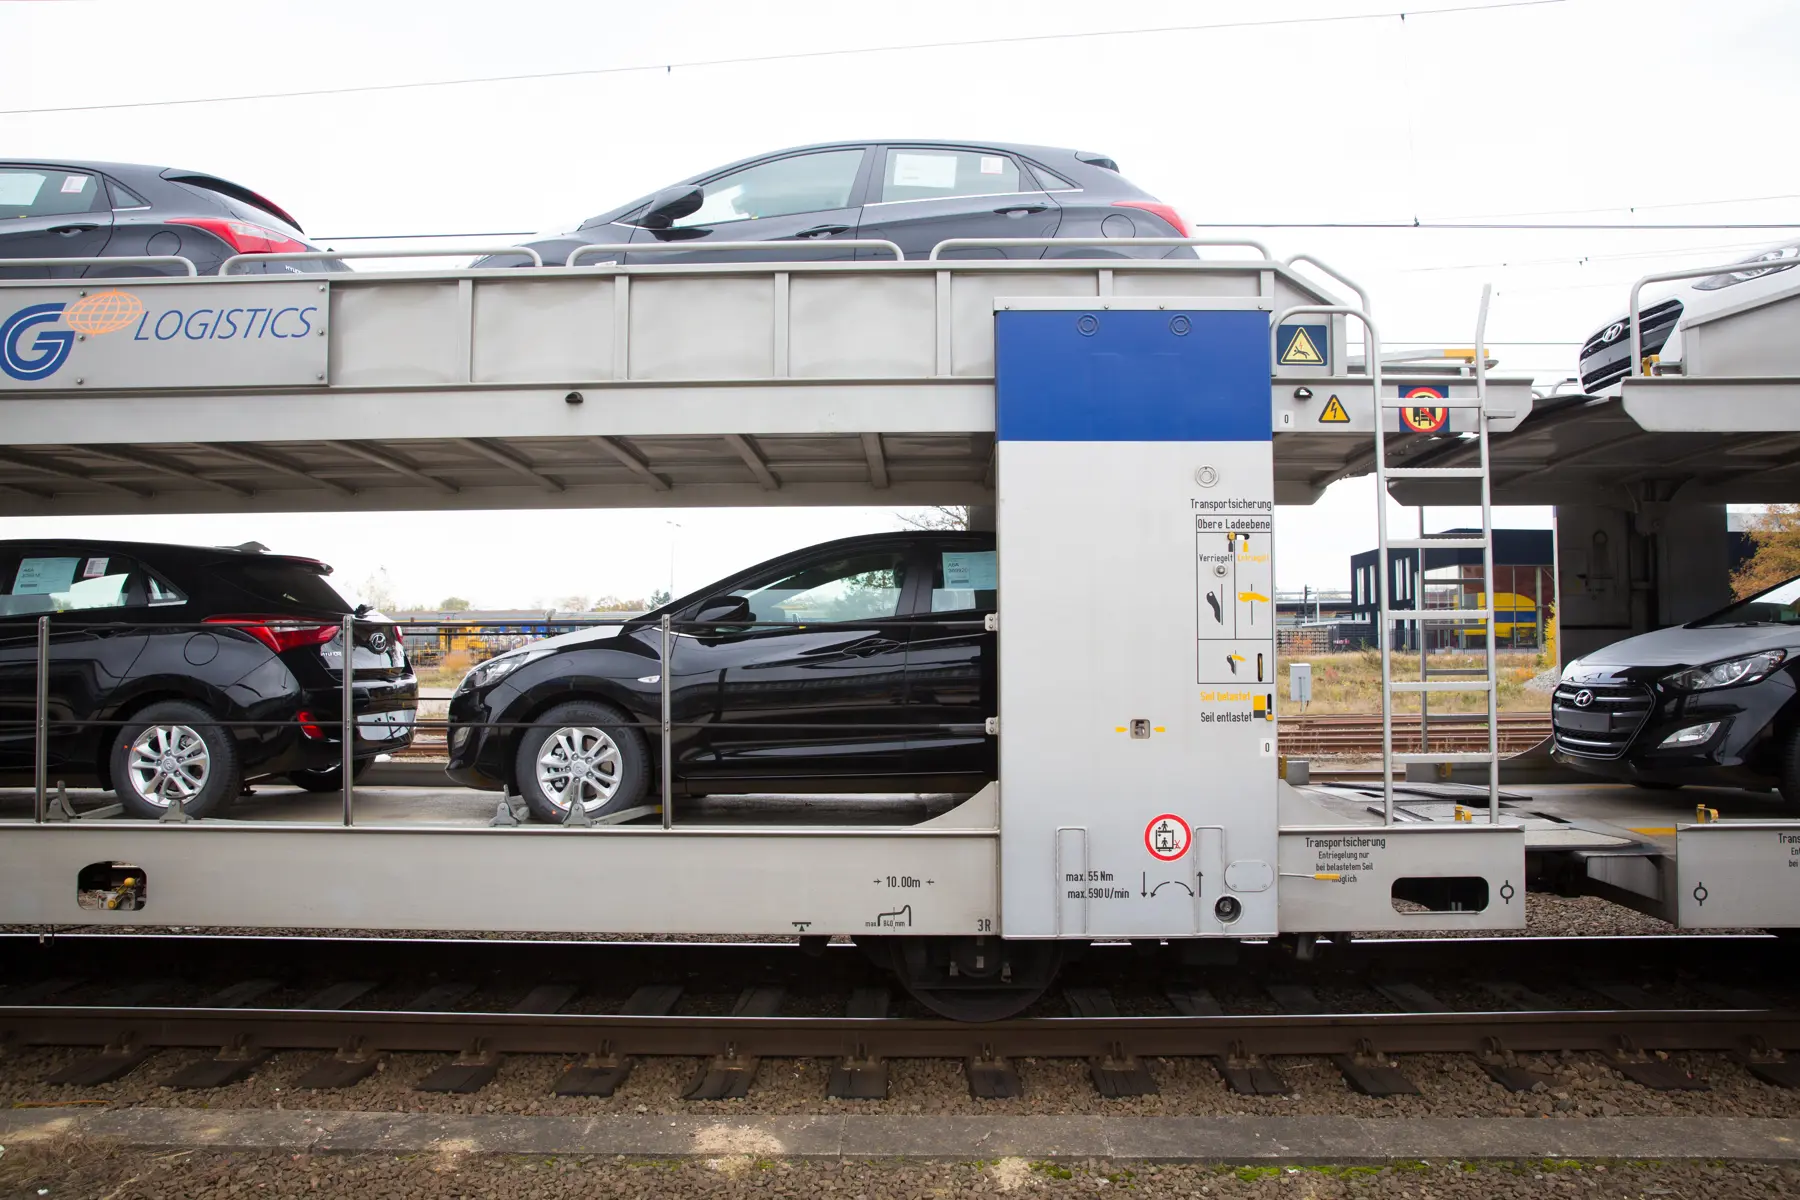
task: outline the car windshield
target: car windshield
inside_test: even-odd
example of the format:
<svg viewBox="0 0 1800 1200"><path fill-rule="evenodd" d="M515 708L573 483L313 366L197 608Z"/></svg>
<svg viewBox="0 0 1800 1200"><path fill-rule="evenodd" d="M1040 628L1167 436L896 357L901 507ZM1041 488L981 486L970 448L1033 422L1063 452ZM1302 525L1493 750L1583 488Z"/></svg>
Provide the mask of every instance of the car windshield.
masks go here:
<svg viewBox="0 0 1800 1200"><path fill-rule="evenodd" d="M298 562L275 560L227 562L213 566L214 572L248 594L268 603L284 607L292 606L335 613L349 613L353 608L317 570Z"/></svg>
<svg viewBox="0 0 1800 1200"><path fill-rule="evenodd" d="M1800 625L1800 577L1796 577L1694 623L1696 627L1760 624Z"/></svg>

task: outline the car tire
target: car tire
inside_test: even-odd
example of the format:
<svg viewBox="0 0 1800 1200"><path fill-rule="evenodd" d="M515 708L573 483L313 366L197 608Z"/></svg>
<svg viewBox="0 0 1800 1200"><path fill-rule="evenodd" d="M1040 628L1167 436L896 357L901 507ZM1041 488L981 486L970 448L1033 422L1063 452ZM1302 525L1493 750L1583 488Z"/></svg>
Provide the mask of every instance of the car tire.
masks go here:
<svg viewBox="0 0 1800 1200"><path fill-rule="evenodd" d="M201 706L183 700L154 703L135 715L114 740L110 756L110 779L127 816L145 819L163 818L177 798L188 817L217 815L241 792L242 772L237 747L228 730L216 724L216 718Z"/></svg>
<svg viewBox="0 0 1800 1200"><path fill-rule="evenodd" d="M583 701L561 704L538 717L520 740L514 764L518 789L536 820L560 824L566 817L572 801L562 798L572 786L590 819L604 816L639 805L647 789L650 773L650 755L641 729L618 711L600 703Z"/></svg>
<svg viewBox="0 0 1800 1200"><path fill-rule="evenodd" d="M341 791L342 768L310 769L293 771L286 775L287 781L309 792L318 793L329 793ZM369 765L373 762L373 757L353 761L352 774L353 783L362 777Z"/></svg>

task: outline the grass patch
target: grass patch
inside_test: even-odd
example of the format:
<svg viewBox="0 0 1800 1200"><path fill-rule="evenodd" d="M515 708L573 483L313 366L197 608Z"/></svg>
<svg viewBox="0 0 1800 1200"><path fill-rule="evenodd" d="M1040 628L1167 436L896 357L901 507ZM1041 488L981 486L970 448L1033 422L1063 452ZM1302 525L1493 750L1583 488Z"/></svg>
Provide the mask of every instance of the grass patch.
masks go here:
<svg viewBox="0 0 1800 1200"><path fill-rule="evenodd" d="M1377 650L1367 650L1344 653L1278 657L1274 682L1278 692L1277 707L1281 715L1301 715L1301 705L1286 698L1288 663L1305 662L1312 664L1312 701L1303 709L1306 715L1361 713L1375 714L1381 711L1381 660ZM1551 695L1525 689L1524 684L1551 665L1534 652L1496 654L1499 707L1502 712L1549 712ZM1480 692L1432 694L1432 713L1485 712L1487 698ZM1481 668L1485 656L1478 653L1433 652L1428 661L1432 669ZM1420 658L1415 654L1393 654L1391 667L1394 680L1417 680ZM1394 698L1395 712L1419 712L1419 696L1402 694Z"/></svg>

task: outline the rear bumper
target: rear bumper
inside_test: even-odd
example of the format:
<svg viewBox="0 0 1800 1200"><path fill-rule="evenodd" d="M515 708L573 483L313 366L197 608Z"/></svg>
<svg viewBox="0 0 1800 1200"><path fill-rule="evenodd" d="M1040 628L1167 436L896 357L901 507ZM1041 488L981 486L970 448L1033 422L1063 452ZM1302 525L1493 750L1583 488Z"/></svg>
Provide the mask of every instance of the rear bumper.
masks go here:
<svg viewBox="0 0 1800 1200"><path fill-rule="evenodd" d="M337 690L310 689L299 692L298 701L286 718L293 723L272 737L249 731L240 736L240 750L247 775L283 774L295 770L329 770L340 766L342 759L341 693ZM408 676L356 685L352 713L356 725L352 745L352 757L359 761L405 748L412 743L418 703L417 677Z"/></svg>

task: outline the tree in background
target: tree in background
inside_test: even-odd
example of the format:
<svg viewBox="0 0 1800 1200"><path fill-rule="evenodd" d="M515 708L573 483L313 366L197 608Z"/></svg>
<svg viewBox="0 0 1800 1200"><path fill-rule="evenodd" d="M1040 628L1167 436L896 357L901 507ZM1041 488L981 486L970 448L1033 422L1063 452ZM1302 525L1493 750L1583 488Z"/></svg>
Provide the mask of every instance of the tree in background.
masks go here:
<svg viewBox="0 0 1800 1200"><path fill-rule="evenodd" d="M440 611L451 612L465 612L470 610L472 606L470 600L457 596L450 596L441 600L438 607Z"/></svg>
<svg viewBox="0 0 1800 1200"><path fill-rule="evenodd" d="M363 582L359 590L360 601L374 609L386 611L399 609L394 594L391 578L386 568L381 567Z"/></svg>
<svg viewBox="0 0 1800 1200"><path fill-rule="evenodd" d="M593 603L588 611L607 612L644 612L649 607L643 599L623 599L609 593Z"/></svg>
<svg viewBox="0 0 1800 1200"><path fill-rule="evenodd" d="M669 603L672 598L669 592L665 589L658 589L653 591L648 599L648 604L651 609L659 608Z"/></svg>
<svg viewBox="0 0 1800 1200"><path fill-rule="evenodd" d="M1800 574L1800 504L1773 504L1748 520L1746 531L1753 547L1753 553L1732 576L1734 597L1746 598Z"/></svg>
<svg viewBox="0 0 1800 1200"><path fill-rule="evenodd" d="M575 594L558 599L554 606L557 610L579 612L588 611L592 603L591 598L585 595Z"/></svg>
<svg viewBox="0 0 1800 1200"><path fill-rule="evenodd" d="M902 513L899 518L907 528L929 531L942 531L947 530L964 531L970 528L970 506L932 506L914 513Z"/></svg>

